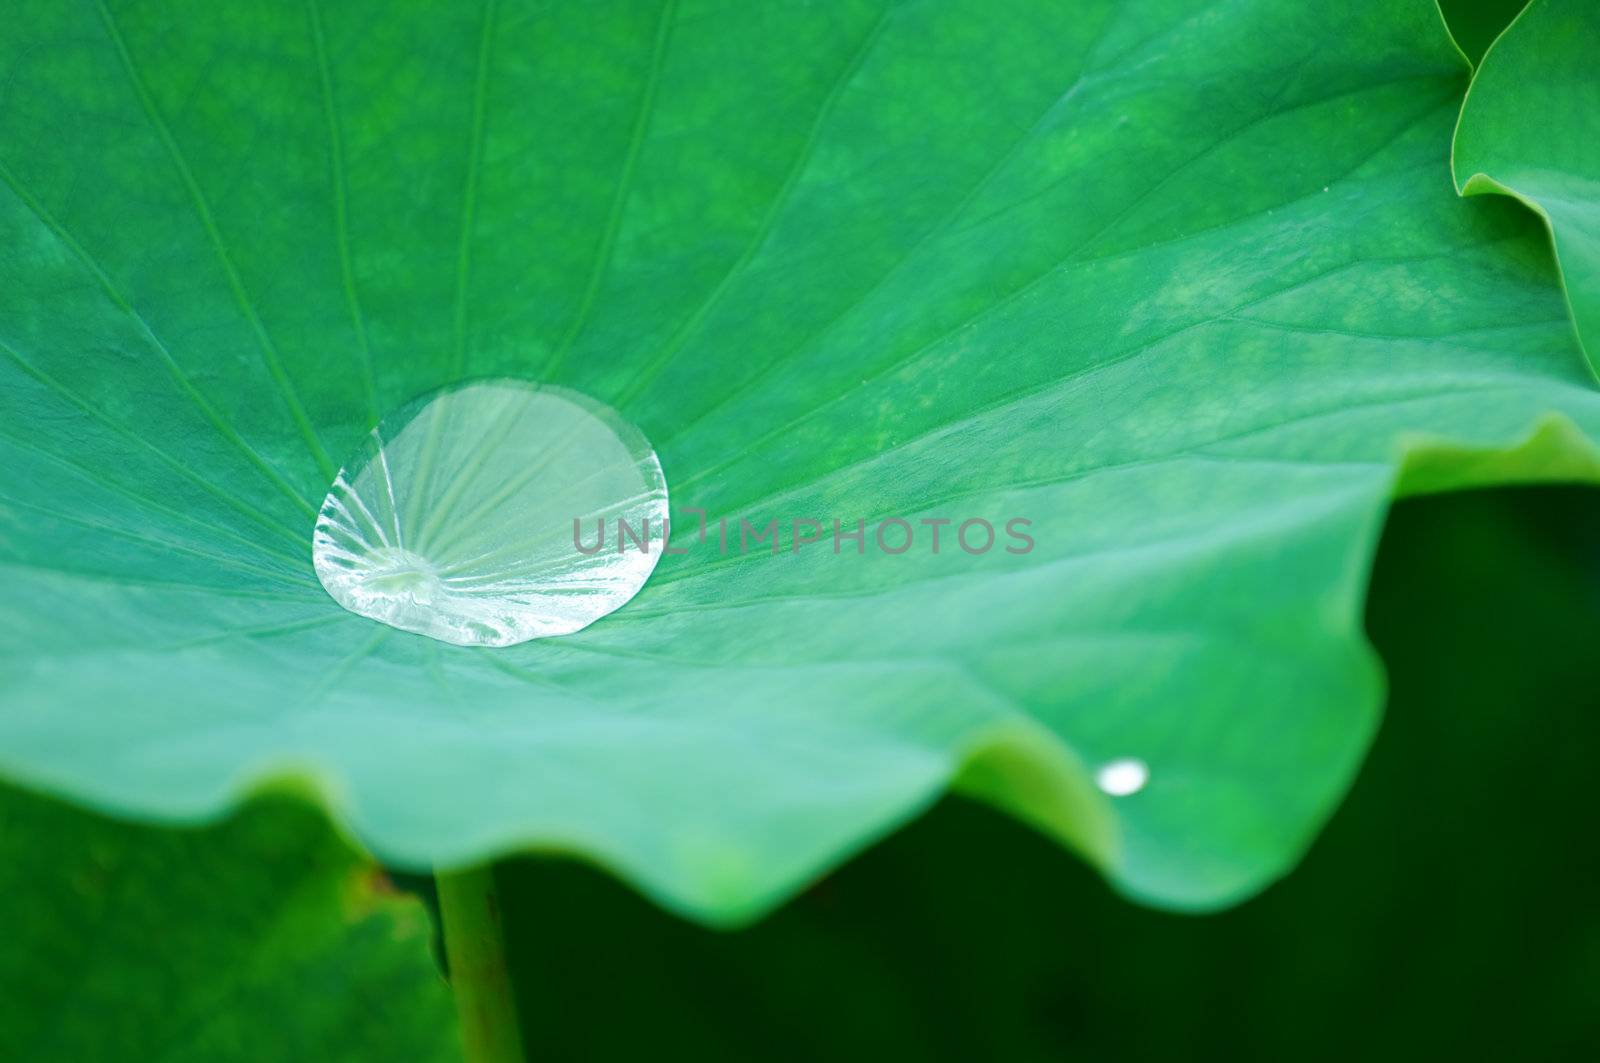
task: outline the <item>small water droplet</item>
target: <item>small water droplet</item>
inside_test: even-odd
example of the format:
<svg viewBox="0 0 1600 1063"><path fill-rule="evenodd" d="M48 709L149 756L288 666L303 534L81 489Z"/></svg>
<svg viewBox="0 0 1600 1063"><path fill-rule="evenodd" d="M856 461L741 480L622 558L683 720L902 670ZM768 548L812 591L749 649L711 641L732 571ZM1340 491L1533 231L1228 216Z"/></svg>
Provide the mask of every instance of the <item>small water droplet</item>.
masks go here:
<svg viewBox="0 0 1600 1063"><path fill-rule="evenodd" d="M1142 790L1149 780L1149 769L1145 762L1136 758L1120 758L1108 762L1100 767L1095 776L1096 785L1104 792L1112 796L1128 796Z"/></svg>
<svg viewBox="0 0 1600 1063"><path fill-rule="evenodd" d="M326 591L346 609L397 628L460 645L501 646L577 631L624 605L640 590L658 561L668 507L666 482L659 462L646 437L607 406L567 389L504 380L473 383L418 399L382 419L356 456L341 469L321 507L313 536L313 565ZM609 537L604 548L585 553L574 546L574 519L583 522L585 549L592 548L596 521L614 530L619 520L646 536L647 550L631 542L621 551Z"/></svg>

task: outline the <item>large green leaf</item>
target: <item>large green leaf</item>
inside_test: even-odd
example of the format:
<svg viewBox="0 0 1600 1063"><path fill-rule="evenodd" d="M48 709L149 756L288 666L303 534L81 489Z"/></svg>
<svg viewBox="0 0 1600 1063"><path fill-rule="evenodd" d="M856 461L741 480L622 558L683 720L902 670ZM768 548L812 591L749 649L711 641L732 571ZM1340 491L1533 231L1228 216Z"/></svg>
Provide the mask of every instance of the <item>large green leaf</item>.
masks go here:
<svg viewBox="0 0 1600 1063"><path fill-rule="evenodd" d="M1512 195L1537 211L1550 227L1577 331L1592 363L1600 369L1600 74L1600 6L1581 0L1534 0L1495 44L1474 79L1463 106L1455 137L1452 161L1456 183L1463 194L1495 192Z"/></svg>
<svg viewBox="0 0 1600 1063"><path fill-rule="evenodd" d="M1446 152L1468 71L1430 3L979 2L794 4L490 4L400 11L375 3L230 6L175 2L28 6L0 47L8 77L0 120L0 344L7 636L0 769L128 816L196 817L271 775L302 774L367 845L401 865L455 864L519 846L571 852L615 869L663 902L710 921L749 917L955 784L1074 844L1126 892L1172 906L1207 907L1240 898L1288 868L1344 790L1375 725L1383 682L1358 620L1368 560L1391 495L1509 479L1595 478L1599 411L1537 223L1514 205L1453 195ZM1025 554L803 552L720 557L712 544L664 560L634 603L578 635L496 650L449 647L344 613L317 586L308 559L312 506L379 414L431 389L480 375L551 380L616 406L657 444L675 504L748 519L1028 518L1038 547ZM1094 768L1121 757L1149 765L1148 787L1112 800L1090 784Z"/></svg>
<svg viewBox="0 0 1600 1063"><path fill-rule="evenodd" d="M4 896L7 944L0 952L0 1055L9 1060L74 1063L102 1060L238 1061L395 1058L421 1061L459 1058L450 995L429 954L429 921L419 902L393 892L377 867L353 854L312 812L279 799L253 805L227 823L201 831L176 832L114 823L8 788L0 793L0 896Z"/></svg>

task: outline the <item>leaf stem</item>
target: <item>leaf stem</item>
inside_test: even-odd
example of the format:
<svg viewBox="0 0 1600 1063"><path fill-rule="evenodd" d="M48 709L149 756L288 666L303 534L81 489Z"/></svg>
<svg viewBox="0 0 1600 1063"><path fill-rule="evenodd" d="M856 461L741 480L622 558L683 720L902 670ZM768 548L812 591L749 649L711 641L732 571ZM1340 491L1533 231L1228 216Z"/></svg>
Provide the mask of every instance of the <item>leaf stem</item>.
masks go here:
<svg viewBox="0 0 1600 1063"><path fill-rule="evenodd" d="M498 896L490 863L451 873L437 873L438 896L452 987L461 1025L467 1063L521 1063L525 1060L517 1020L516 1005L507 968Z"/></svg>

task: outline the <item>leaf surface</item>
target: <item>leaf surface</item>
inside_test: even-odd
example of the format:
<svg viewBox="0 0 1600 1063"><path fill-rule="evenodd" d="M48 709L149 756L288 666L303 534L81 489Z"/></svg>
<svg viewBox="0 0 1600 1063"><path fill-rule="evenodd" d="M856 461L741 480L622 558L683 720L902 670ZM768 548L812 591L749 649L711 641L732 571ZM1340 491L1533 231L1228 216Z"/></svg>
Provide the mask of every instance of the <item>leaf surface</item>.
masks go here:
<svg viewBox="0 0 1600 1063"><path fill-rule="evenodd" d="M0 117L0 545L7 569L0 770L126 816L196 818L271 777L298 774L385 860L422 868L528 847L576 854L615 870L665 904L710 922L748 919L954 786L1012 811L1077 848L1128 894L1200 909L1236 901L1291 867L1354 773L1377 720L1383 680L1359 624L1367 565L1392 495L1508 480L1595 479L1600 409L1537 224L1515 205L1455 197L1446 158L1467 70L1429 1L1311 7L1269 3L837 3L827 19L791 5L496 2L399 12L375 3L235 8L181 0L165 4L30 5L0 49L9 78ZM656 444L675 505L751 523L904 518L923 539L904 555L830 547L721 556L715 538L666 559L630 606L577 635L498 650L449 647L347 614L324 595L309 566L312 513L339 463L383 412L460 379L499 376L551 381L615 406ZM1029 553L953 549L955 523L1028 519ZM1128 757L1148 765L1148 786L1114 800L1093 787L1096 769ZM941 554L929 551L924 519L950 518Z"/></svg>
<svg viewBox="0 0 1600 1063"><path fill-rule="evenodd" d="M1600 8L1580 0L1533 0L1486 55L1466 98L1455 137L1452 164L1457 185L1462 194L1497 192L1513 196L1535 210L1549 225L1576 329L1591 362L1600 370L1600 116L1600 77L1595 73L1600 56Z"/></svg>

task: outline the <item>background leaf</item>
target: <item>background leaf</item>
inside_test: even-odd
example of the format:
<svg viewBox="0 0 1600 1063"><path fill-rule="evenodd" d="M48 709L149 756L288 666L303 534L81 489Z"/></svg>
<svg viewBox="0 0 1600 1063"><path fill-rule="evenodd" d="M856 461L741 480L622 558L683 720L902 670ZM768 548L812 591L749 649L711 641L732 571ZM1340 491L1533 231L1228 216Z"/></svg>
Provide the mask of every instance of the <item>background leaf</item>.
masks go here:
<svg viewBox="0 0 1600 1063"><path fill-rule="evenodd" d="M1576 328L1592 363L1600 368L1600 117L1600 78L1594 74L1600 46L1600 8L1580 0L1534 0L1488 54L1467 95L1455 137L1452 166L1461 194L1498 192L1513 196L1535 210L1549 225Z"/></svg>
<svg viewBox="0 0 1600 1063"><path fill-rule="evenodd" d="M393 891L379 868L356 856L303 803L274 799L250 805L225 824L189 833L128 827L8 789L0 795L0 894L6 899L7 947L0 951L0 1057L41 1062L145 1059L211 1061L399 1058L422 1061L458 1060L453 1005L429 953L429 921L418 902Z"/></svg>

